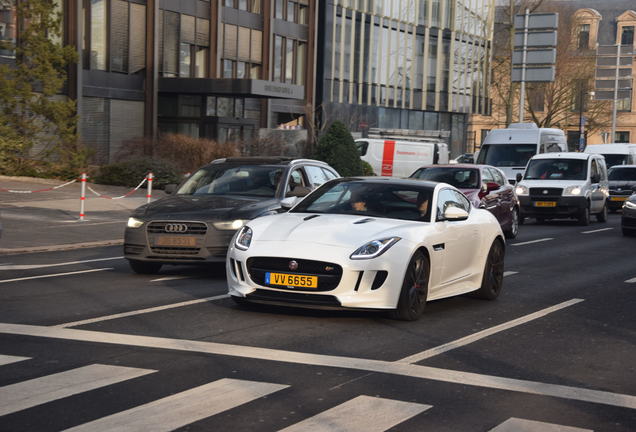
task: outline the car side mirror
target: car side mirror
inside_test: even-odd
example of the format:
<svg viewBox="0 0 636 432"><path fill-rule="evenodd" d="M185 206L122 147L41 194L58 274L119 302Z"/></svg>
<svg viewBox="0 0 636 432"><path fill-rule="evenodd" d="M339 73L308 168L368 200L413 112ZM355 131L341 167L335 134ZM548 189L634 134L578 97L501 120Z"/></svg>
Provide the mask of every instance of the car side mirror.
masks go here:
<svg viewBox="0 0 636 432"><path fill-rule="evenodd" d="M487 182L486 185L486 190L487 192L491 192L499 189L500 187L501 186L497 183L493 182Z"/></svg>
<svg viewBox="0 0 636 432"><path fill-rule="evenodd" d="M286 211L290 209L298 202L299 198L294 196L290 197L288 197L282 200L281 200L280 204L282 208Z"/></svg>
<svg viewBox="0 0 636 432"><path fill-rule="evenodd" d="M177 186L176 184L166 184L164 187L164 192L167 194L174 194L176 190Z"/></svg>
<svg viewBox="0 0 636 432"><path fill-rule="evenodd" d="M469 213L465 210L459 207L451 206L446 209L444 213L444 220L451 221L460 221L468 219Z"/></svg>
<svg viewBox="0 0 636 432"><path fill-rule="evenodd" d="M307 195L311 192L311 188L297 185L290 191L286 194L286 197L303 197Z"/></svg>
<svg viewBox="0 0 636 432"><path fill-rule="evenodd" d="M523 178L523 175L521 173L517 173L516 176L516 182L520 182Z"/></svg>

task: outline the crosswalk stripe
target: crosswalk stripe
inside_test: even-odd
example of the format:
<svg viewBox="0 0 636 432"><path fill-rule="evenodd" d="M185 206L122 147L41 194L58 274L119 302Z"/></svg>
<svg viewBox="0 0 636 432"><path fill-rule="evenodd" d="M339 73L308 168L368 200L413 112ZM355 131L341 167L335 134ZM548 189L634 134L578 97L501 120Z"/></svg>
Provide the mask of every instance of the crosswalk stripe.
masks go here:
<svg viewBox="0 0 636 432"><path fill-rule="evenodd" d="M432 405L427 405L368 396L363 395L288 427L278 432L332 432L336 431L351 432L381 432L391 428L430 408Z"/></svg>
<svg viewBox="0 0 636 432"><path fill-rule="evenodd" d="M1 366L30 359L29 357L10 356L8 355L0 355L0 366Z"/></svg>
<svg viewBox="0 0 636 432"><path fill-rule="evenodd" d="M153 370L98 364L94 364L6 386L0 388L0 416L19 411L70 396L152 373L157 371Z"/></svg>
<svg viewBox="0 0 636 432"><path fill-rule="evenodd" d="M507 420L488 432L594 432L590 429L584 429L576 427L566 426L523 419L513 417Z"/></svg>
<svg viewBox="0 0 636 432"><path fill-rule="evenodd" d="M155 432L170 431L241 405L288 387L287 385L224 378L165 398L161 399L69 429L65 432L78 432L83 431L98 432L118 430L130 432L139 431L151 431Z"/></svg>

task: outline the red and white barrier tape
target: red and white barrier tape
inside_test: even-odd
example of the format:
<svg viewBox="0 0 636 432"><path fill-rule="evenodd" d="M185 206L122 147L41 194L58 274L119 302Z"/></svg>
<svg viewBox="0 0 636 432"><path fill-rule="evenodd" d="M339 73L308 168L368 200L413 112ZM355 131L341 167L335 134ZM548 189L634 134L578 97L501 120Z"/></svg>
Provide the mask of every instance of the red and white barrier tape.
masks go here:
<svg viewBox="0 0 636 432"><path fill-rule="evenodd" d="M98 197L112 200L121 199L127 197L131 195L139 189L148 179L148 177L145 177L139 184L139 185L127 193L123 195L116 197L112 197L102 194L101 194L93 189L90 186L86 185L87 189Z"/></svg>
<svg viewBox="0 0 636 432"><path fill-rule="evenodd" d="M77 181L77 178L66 183L56 186L48 188L37 190L15 190L0 188L0 192L5 192L22 194L26 194L43 192L50 191L64 187Z"/></svg>

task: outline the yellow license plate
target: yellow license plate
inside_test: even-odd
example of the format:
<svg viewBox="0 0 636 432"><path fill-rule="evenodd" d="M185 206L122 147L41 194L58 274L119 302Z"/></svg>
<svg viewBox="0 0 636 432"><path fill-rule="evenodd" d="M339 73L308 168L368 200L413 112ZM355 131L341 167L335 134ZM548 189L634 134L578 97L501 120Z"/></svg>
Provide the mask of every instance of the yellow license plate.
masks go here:
<svg viewBox="0 0 636 432"><path fill-rule="evenodd" d="M269 285L275 285L296 287L305 288L317 288L318 282L318 276L312 276L291 274L273 273L267 272L265 275L265 283Z"/></svg>
<svg viewBox="0 0 636 432"><path fill-rule="evenodd" d="M165 246L188 247L196 247L196 238L187 236L158 236L155 241L155 246Z"/></svg>
<svg viewBox="0 0 636 432"><path fill-rule="evenodd" d="M535 207L556 207L557 203L556 202L548 201L538 201L534 203Z"/></svg>
<svg viewBox="0 0 636 432"><path fill-rule="evenodd" d="M626 201L628 197L624 196L611 196L610 199L612 201Z"/></svg>

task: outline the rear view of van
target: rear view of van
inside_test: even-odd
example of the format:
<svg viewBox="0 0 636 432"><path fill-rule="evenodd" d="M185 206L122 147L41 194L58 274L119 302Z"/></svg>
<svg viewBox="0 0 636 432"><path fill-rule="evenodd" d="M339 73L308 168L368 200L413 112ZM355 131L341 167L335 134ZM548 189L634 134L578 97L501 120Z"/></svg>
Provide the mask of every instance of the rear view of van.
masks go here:
<svg viewBox="0 0 636 432"><path fill-rule="evenodd" d="M614 143L610 144L600 144L588 145L585 149L586 154L587 153L604 155L606 164L608 168L617 165L631 165L636 164L636 144L618 143Z"/></svg>
<svg viewBox="0 0 636 432"><path fill-rule="evenodd" d="M374 174L381 176L408 177L421 166L433 164L447 164L449 160L448 144L440 142L433 142L411 141L369 138L355 140L361 159L370 164L373 169Z"/></svg>
<svg viewBox="0 0 636 432"><path fill-rule="evenodd" d="M567 142L564 132L559 129L537 127L535 123L515 123L504 129L494 129L485 138L480 148L476 163L495 166L502 170L510 183L515 183L517 174L522 174L530 158L537 154L555 152L567 152Z"/></svg>

